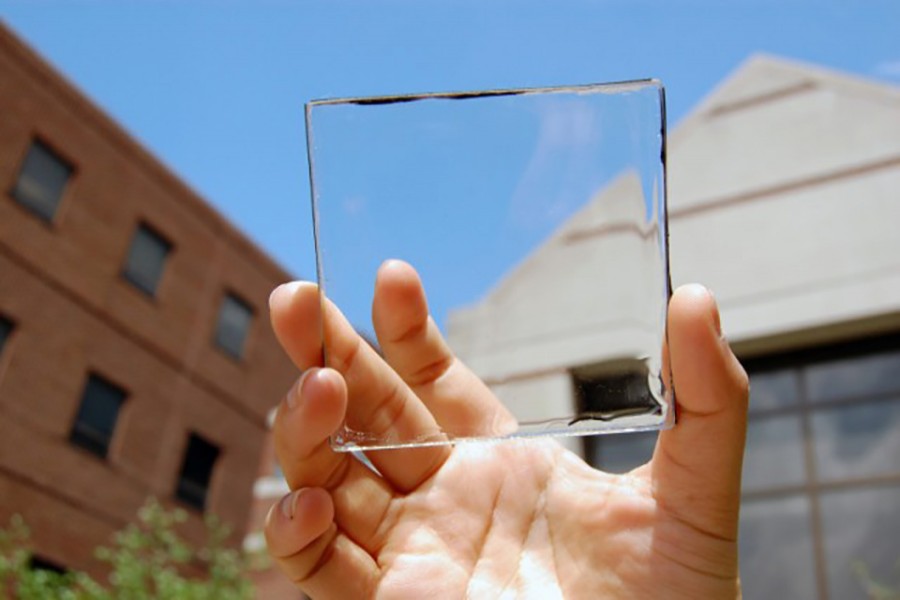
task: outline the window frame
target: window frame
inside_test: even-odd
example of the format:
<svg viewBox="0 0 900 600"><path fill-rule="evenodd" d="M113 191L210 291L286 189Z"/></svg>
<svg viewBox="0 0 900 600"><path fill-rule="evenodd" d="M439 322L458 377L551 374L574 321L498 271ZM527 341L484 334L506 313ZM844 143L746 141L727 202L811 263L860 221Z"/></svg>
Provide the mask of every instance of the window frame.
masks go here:
<svg viewBox="0 0 900 600"><path fill-rule="evenodd" d="M774 395L758 406L751 400L748 415L748 429L756 424L778 419L796 419L799 424L798 445L802 453L801 478L788 481L773 481L768 485L757 485L742 491L741 499L746 507L756 503L798 501L807 507L806 530L811 546L812 576L819 595L828 593L835 571L829 557L828 530L833 522L827 521L823 506L832 495L842 493L886 491L900 488L900 468L887 472L858 472L838 477L831 475L820 460L816 446L822 434L814 425L814 419L831 411L856 408L864 411L890 403L900 403L900 390L884 390L877 386L864 387L825 399L815 399L808 385L809 373L820 368L839 367L846 361L873 359L900 352L900 330L882 334L857 338L740 359L751 380L751 398L755 379L762 385L761 377L783 378ZM598 456L602 467L604 445L614 440L616 436L587 436L583 440L586 461ZM746 465L753 450L748 446L744 460Z"/></svg>
<svg viewBox="0 0 900 600"><path fill-rule="evenodd" d="M62 152L59 151L55 145L47 141L43 136L33 134L25 151L20 160L12 182L12 187L8 190L8 194L15 204L46 225L52 226L56 223L64 203L69 194L78 171L77 164ZM31 152L36 146L57 162L67 169L68 173L56 199L52 214L46 214L34 204L20 195L19 188L22 177Z"/></svg>
<svg viewBox="0 0 900 600"><path fill-rule="evenodd" d="M126 389L95 371L89 371L81 390L80 400L74 414L67 439L70 445L93 455L102 460L109 460L110 450L115 439L122 410L130 395ZM83 432L84 426L79 419L82 414L92 382L96 382L116 394L118 403L113 417L111 430L101 449L91 445L96 441L91 438L99 432L88 424L88 429L94 429L94 431Z"/></svg>
<svg viewBox="0 0 900 600"><path fill-rule="evenodd" d="M216 312L212 340L213 345L221 352L233 360L240 362L246 361L251 337L251 332L256 315L256 310L252 304L245 300L243 296L227 288L220 296L219 308ZM236 351L222 342L222 318L226 303L230 300L238 306L246 310L247 318L246 328L243 333L240 348Z"/></svg>
<svg viewBox="0 0 900 600"><path fill-rule="evenodd" d="M636 389L640 395L646 386L646 376L641 371L643 364L637 360L622 360L620 361L611 361L570 369L569 374L576 409L578 414L589 410L590 396L601 387L611 387L618 390L620 399L632 396L631 392ZM586 435L580 437L581 452L586 462L596 468L603 469L603 447L610 437L606 435ZM632 439L656 435L657 431L629 433ZM648 414L653 408L646 404ZM640 404L636 408L644 408ZM632 404L630 401L623 404Z"/></svg>
<svg viewBox="0 0 900 600"><path fill-rule="evenodd" d="M159 290L165 276L167 266L170 257L175 249L175 245L170 241L172 240L159 232L161 231L144 220L140 220L134 228L130 241L120 272L121 278L134 288L151 298L157 298ZM156 241L160 242L166 248L153 289L149 289L144 283L129 270L133 249L140 232L145 232Z"/></svg>
<svg viewBox="0 0 900 600"><path fill-rule="evenodd" d="M796 416L801 422L801 436L799 440L804 452L804 481L793 484L782 484L745 490L742 494L742 501L763 501L795 497L804 499L809 505L809 532L813 547L813 559L817 591L821 594L828 593L831 568L827 558L826 524L822 504L829 494L844 491L865 491L875 487L900 485L900 470L888 474L830 477L822 472L815 446L817 433L813 426L813 418L834 409L857 407L865 408L875 403L898 402L896 392L858 391L848 395L825 400L815 400L811 398L807 383L809 369L853 359L870 358L897 352L900 348L900 331L864 338L860 338L744 359L742 363L750 377L752 391L754 376L775 374L780 372L791 373L795 380L797 401L786 405L755 408L751 402L748 413L748 425L759 420L784 416Z"/></svg>
<svg viewBox="0 0 900 600"><path fill-rule="evenodd" d="M177 477L173 494L176 500L200 512L205 512L208 506L212 491L216 468L223 454L222 446L214 443L204 436L193 430L188 432ZM203 452L208 449L212 451L212 459L204 475L206 482L197 481L187 477L191 449L199 446L198 452ZM197 488L203 488L199 494ZM196 447L194 441L198 443Z"/></svg>

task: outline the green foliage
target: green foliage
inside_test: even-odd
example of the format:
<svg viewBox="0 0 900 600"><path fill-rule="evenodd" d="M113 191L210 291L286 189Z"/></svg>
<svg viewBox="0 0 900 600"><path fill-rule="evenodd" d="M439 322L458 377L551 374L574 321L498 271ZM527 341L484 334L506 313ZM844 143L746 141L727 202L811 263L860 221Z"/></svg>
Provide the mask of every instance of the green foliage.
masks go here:
<svg viewBox="0 0 900 600"><path fill-rule="evenodd" d="M95 556L109 566L108 582L100 584L84 573L74 572L63 574L30 568L29 531L21 517L14 517L6 530L0 529L0 597L11 596L24 600L34 600L50 598L61 600L141 600L148 599L209 600L213 599L232 600L250 599L253 595L252 584L246 576L249 566L249 558L239 551L228 547L226 541L231 533L228 528L212 515L206 518L206 544L195 549L176 532L177 526L188 519L183 509L168 511L152 498L139 510L137 523L129 525L115 535L112 546L97 548Z"/></svg>

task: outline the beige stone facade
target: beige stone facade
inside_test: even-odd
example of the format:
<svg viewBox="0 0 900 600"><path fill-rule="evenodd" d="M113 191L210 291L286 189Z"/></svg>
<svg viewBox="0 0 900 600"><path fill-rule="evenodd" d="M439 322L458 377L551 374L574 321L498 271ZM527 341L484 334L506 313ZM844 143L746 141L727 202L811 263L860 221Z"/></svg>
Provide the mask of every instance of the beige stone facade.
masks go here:
<svg viewBox="0 0 900 600"><path fill-rule="evenodd" d="M668 147L668 192L672 283L702 282L713 290L720 304L724 331L751 374L751 416L745 465L741 550L745 598L863 598L859 564L879 579L891 582L900 549L897 513L900 501L900 255L900 89L812 66L760 55L745 62L671 132ZM514 398L512 407L525 419L529 402L568 401L573 408L572 379L586 355L560 360L562 354L521 349L486 357L467 345L467 332L489 327L507 294L520 294L516 312L504 314L509 331L527 330L547 312L529 292L548 279L590 307L607 301L599 293L588 293L578 255L556 252L549 243L523 262L528 269L500 282L482 304L469 309L449 336L460 340L464 357L486 374L517 369L521 355L528 359L528 371L499 389ZM623 472L649 459L656 438L653 433L569 440L571 447L602 468ZM583 257L603 253L617 261L608 241L599 236L582 247ZM623 178L588 201L594 204L613 201ZM562 318L572 319L579 311L573 307ZM640 287L639 271L634 272L634 286Z"/></svg>

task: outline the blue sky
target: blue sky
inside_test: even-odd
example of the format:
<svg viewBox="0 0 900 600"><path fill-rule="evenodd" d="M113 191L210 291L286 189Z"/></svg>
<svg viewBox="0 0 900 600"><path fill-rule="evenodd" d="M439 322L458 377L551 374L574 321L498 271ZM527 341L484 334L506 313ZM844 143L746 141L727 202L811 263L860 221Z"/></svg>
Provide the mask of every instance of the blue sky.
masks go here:
<svg viewBox="0 0 900 600"><path fill-rule="evenodd" d="M189 184L295 275L314 277L302 104L313 98L446 90L557 85L657 77L667 85L670 124L676 123L724 77L753 52L766 52L900 84L900 2L706 1L598 1L406 0L236 1L99 1L0 0L0 14L4 21Z"/></svg>

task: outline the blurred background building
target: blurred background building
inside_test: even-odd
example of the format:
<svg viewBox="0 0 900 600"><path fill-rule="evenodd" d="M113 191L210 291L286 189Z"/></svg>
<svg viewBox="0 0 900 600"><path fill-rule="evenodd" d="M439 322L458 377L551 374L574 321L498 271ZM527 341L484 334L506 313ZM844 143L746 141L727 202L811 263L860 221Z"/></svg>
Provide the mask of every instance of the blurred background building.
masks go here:
<svg viewBox="0 0 900 600"><path fill-rule="evenodd" d="M669 140L669 221L672 278L675 285L699 280L713 289L720 304L725 332L751 375L751 414L745 467L741 535L741 570L746 598L848 598L864 596L858 573L863 568L890 580L900 556L900 305L900 191L900 89L768 55L749 58L674 129ZM478 304L449 319L454 348L489 381L495 372L513 373L496 387L522 419L528 419L531 404L568 396L572 414L585 378L604 375L602 354L616 355L616 348L593 349L600 361L586 365L584 352L561 364L559 352L525 352L527 368L503 358L524 353L522 347L486 355L470 342L479 332L502 324L500 336L535 329L535 323L562 322L575 348L592 312L607 307L609 290L585 292L590 275L576 264L578 253L546 243ZM565 440L597 467L624 473L651 458L656 433ZM578 252L587 257L604 252L612 262L620 259L613 238L633 235L637 228L607 226L580 238ZM542 288L561 290L585 305L549 315ZM590 203L612 204L629 193L629 178L624 176L596 195ZM590 205L559 233L570 239L591 215Z"/></svg>
<svg viewBox="0 0 900 600"><path fill-rule="evenodd" d="M0 251L0 523L7 524L12 514L20 513L31 528L38 562L43 566L100 572L91 550L132 520L148 496L189 510L188 534L197 537L202 531L200 515L209 510L234 528L240 543L250 518L254 484L268 436L267 414L296 376L268 326L267 294L290 276L5 28L0 26Z"/></svg>

